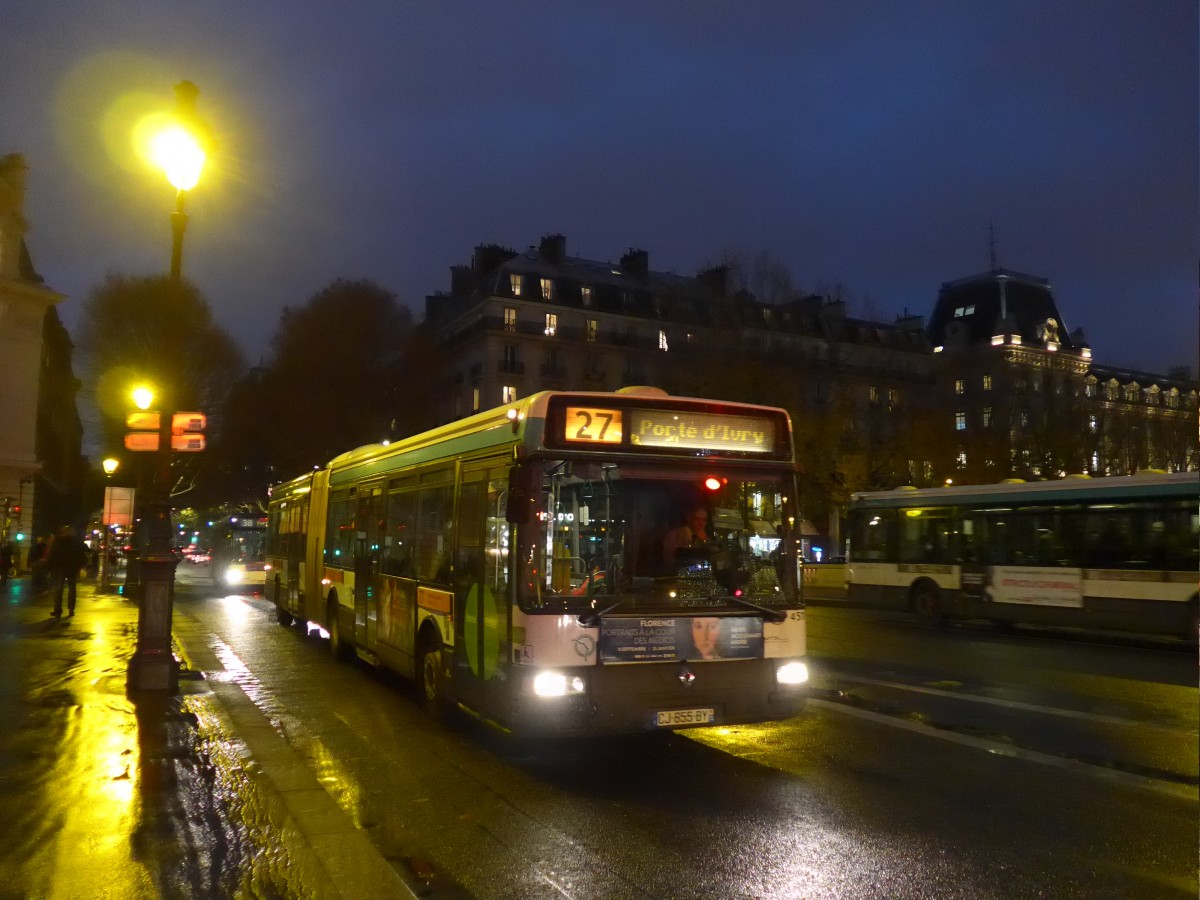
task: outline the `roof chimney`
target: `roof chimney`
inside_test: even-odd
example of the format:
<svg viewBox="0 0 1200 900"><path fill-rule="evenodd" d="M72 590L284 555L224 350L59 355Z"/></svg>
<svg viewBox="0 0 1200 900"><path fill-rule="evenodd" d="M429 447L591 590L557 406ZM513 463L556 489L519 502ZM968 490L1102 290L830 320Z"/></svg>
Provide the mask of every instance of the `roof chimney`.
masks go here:
<svg viewBox="0 0 1200 900"><path fill-rule="evenodd" d="M542 259L553 264L562 264L566 257L566 236L557 233L541 237L539 251Z"/></svg>
<svg viewBox="0 0 1200 900"><path fill-rule="evenodd" d="M644 278L648 273L648 252L640 249L631 248L621 257L620 264L623 269L630 273Z"/></svg>

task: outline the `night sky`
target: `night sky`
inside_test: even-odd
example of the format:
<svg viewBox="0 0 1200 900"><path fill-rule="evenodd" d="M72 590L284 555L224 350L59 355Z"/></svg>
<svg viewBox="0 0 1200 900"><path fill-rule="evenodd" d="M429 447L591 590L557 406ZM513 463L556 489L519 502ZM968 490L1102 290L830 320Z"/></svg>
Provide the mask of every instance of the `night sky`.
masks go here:
<svg viewBox="0 0 1200 900"><path fill-rule="evenodd" d="M172 104L174 82L191 79L217 143L211 164L191 196L183 266L254 363L264 355L284 304L298 306L337 277L375 279L421 312L426 294L449 288L449 265L468 263L475 244L496 242L521 250L552 232L567 234L569 254L614 261L631 246L648 250L651 268L691 275L731 251L751 257L765 250L788 267L797 286L810 292L841 284L853 314L891 322L904 309L929 315L941 283L988 269L990 224L999 265L1050 279L1068 330L1082 326L1099 363L1161 372L1175 365L1197 366L1198 182L1198 17L1196 0L977 2L545 2L85 2L8 1L0 11L0 153L23 152L30 168L26 212L34 264L50 286L68 296L59 311L70 328L85 297L107 272L162 274L168 267L173 189L129 149L129 128L137 112Z"/></svg>

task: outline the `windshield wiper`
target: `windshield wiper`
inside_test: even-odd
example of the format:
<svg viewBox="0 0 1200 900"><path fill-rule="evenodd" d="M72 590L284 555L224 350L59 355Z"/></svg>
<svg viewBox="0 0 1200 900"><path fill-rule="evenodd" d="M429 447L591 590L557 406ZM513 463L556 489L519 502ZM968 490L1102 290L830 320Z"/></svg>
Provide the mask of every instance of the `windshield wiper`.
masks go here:
<svg viewBox="0 0 1200 900"><path fill-rule="evenodd" d="M578 620L581 625L585 627L595 627L599 622L601 617L619 607L628 601L629 597L622 597L607 607L602 609L585 612L579 615Z"/></svg>
<svg viewBox="0 0 1200 900"><path fill-rule="evenodd" d="M771 609L752 602L743 598L730 594L720 598L757 611L763 614L763 618L777 624L784 622L787 617L787 612L784 610Z"/></svg>

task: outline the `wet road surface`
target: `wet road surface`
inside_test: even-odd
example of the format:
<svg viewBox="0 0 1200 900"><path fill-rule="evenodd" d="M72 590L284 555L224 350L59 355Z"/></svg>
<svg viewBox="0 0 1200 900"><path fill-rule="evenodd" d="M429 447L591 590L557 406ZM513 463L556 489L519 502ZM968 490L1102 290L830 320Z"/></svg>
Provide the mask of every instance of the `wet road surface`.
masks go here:
<svg viewBox="0 0 1200 900"><path fill-rule="evenodd" d="M193 604L184 611L243 690L334 800L397 871L419 867L479 898L556 897L1076 897L1195 896L1197 835L1194 757L1196 688L1181 674L1196 668L1186 654L1161 657L1119 648L1044 648L976 641L840 616L840 611L810 610L810 631L825 700L787 723L564 745L535 751L504 746L466 727L438 727L417 710L405 683L360 665L337 665L323 641L278 626L263 600L231 598ZM1062 750L1073 740L1121 758L1095 766ZM1110 722L1049 715L1045 710L1080 706L1086 714L1109 715ZM1130 734L1128 755L1105 729ZM969 708L973 724L939 706ZM1001 705L974 702L954 692L991 697ZM1118 778L1125 758L1134 760L1130 779ZM1077 732L1072 739L1059 734L1064 717ZM1164 737L1168 748L1157 756L1146 750Z"/></svg>

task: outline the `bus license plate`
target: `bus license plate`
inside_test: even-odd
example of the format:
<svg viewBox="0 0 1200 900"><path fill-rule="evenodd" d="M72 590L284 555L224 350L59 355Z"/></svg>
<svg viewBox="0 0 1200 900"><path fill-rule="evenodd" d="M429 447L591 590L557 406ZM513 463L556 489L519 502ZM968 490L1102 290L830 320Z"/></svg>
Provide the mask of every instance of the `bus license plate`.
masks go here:
<svg viewBox="0 0 1200 900"><path fill-rule="evenodd" d="M660 711L656 712L656 726L661 727L667 727L689 725L711 724L715 718L715 710L711 708L672 710Z"/></svg>

